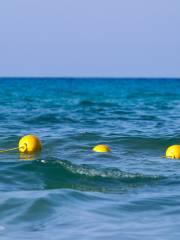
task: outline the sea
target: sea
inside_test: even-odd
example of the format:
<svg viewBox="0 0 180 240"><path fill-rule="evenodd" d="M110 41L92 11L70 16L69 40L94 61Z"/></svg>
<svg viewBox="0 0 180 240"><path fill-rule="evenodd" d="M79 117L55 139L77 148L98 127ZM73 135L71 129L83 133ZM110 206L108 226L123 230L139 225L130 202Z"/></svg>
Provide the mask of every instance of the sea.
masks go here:
<svg viewBox="0 0 180 240"><path fill-rule="evenodd" d="M17 148L20 138L28 134L33 134L39 137L42 143L42 152L35 154L20 154L18 150L0 153L0 240L7 240L115 240L180 240L180 159L165 159L165 152L168 146L175 144L180 144L180 79L116 78L0 78L0 149ZM102 153L93 152L92 148L99 144L107 144L112 152Z"/></svg>

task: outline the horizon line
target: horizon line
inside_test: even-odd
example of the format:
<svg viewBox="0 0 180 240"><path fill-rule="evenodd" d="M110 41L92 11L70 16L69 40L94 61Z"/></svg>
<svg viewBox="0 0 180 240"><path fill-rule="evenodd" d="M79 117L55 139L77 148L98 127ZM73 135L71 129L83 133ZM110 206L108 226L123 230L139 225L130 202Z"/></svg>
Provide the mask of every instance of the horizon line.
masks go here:
<svg viewBox="0 0 180 240"><path fill-rule="evenodd" d="M127 77L119 76L120 77L116 76L83 76L0 76L0 79L33 79L66 79L123 79L121 80L130 79L137 79L141 80L146 79L165 79L172 79L176 80L179 79L180 81L180 76L178 77L161 77L159 76L155 77L156 76L148 77L139 76L141 77L135 77L125 76Z"/></svg>

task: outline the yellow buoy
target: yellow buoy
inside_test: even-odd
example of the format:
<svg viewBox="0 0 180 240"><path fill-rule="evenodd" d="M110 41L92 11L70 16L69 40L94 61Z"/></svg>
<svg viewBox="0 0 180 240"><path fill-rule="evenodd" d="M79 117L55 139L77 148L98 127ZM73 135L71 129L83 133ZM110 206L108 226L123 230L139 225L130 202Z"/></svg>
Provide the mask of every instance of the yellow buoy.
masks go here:
<svg viewBox="0 0 180 240"><path fill-rule="evenodd" d="M110 152L111 151L109 147L106 145L99 145L95 146L92 150L95 152L102 152L100 153L106 152Z"/></svg>
<svg viewBox="0 0 180 240"><path fill-rule="evenodd" d="M19 142L19 151L23 153L33 153L41 150L42 146L40 140L34 135L27 135L23 137L22 137Z"/></svg>
<svg viewBox="0 0 180 240"><path fill-rule="evenodd" d="M180 145L175 145L168 147L166 151L166 157L169 158L176 159L180 159Z"/></svg>

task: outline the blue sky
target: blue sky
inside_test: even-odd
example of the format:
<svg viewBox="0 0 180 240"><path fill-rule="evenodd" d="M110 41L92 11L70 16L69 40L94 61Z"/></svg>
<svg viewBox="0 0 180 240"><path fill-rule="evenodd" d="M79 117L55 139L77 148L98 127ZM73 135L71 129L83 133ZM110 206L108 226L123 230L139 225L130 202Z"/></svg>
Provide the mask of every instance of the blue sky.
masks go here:
<svg viewBox="0 0 180 240"><path fill-rule="evenodd" d="M110 76L117 77L180 77L180 0L6 0L0 2L0 76L99 76L106 77Z"/></svg>

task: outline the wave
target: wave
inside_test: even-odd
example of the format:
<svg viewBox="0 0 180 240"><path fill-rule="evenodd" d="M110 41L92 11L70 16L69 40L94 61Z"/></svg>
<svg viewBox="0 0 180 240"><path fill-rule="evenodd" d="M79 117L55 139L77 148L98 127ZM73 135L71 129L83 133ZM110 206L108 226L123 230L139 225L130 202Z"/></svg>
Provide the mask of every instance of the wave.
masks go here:
<svg viewBox="0 0 180 240"><path fill-rule="evenodd" d="M116 107L120 105L114 102L102 102L87 100L80 100L78 105L83 106L92 106L107 107Z"/></svg>
<svg viewBox="0 0 180 240"><path fill-rule="evenodd" d="M72 123L76 122L76 121L69 117L63 117L59 115L56 113L48 113L46 114L40 114L36 116L36 115L27 119L24 119L23 122L27 124L36 124L34 125L45 124L49 125L51 124L68 123Z"/></svg>
<svg viewBox="0 0 180 240"><path fill-rule="evenodd" d="M76 165L66 161L59 160L54 162L52 161L46 161L41 160L41 162L49 164L54 164L63 168L63 169L68 171L72 173L81 177L81 176L85 176L89 178L93 178L96 177L108 179L129 180L152 180L160 178L160 176L155 176L157 175L151 176L153 175L149 176L145 175L136 173L130 173L122 171L116 168L112 168L98 169L91 167L87 165Z"/></svg>
<svg viewBox="0 0 180 240"><path fill-rule="evenodd" d="M73 189L87 191L93 191L118 192L123 190L127 190L131 187L136 187L145 185L164 179L164 177L159 175L147 175L139 173L133 173L122 171L117 168L102 168L89 165L79 165L73 164L68 161L61 160L55 159L50 160L46 160L24 161L13 163L5 164L0 178L1 182L0 189L2 185L6 189L16 190L19 189L28 190L57 189L61 188L68 189ZM6 186L8 183L8 187Z"/></svg>

